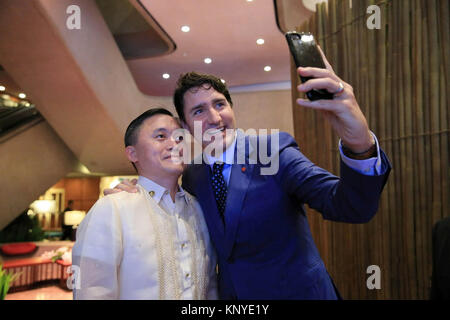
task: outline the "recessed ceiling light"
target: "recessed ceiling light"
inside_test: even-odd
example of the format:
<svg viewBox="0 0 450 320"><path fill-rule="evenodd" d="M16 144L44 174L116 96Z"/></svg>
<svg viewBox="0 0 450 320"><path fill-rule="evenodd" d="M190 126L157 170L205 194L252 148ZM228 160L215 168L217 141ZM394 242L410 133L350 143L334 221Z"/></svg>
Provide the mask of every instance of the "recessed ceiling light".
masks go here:
<svg viewBox="0 0 450 320"><path fill-rule="evenodd" d="M185 32L189 32L190 31L190 27L185 25L186 26L182 26L181 29L181 31Z"/></svg>
<svg viewBox="0 0 450 320"><path fill-rule="evenodd" d="M205 58L204 61L204 63L209 64L213 61L212 60L211 58Z"/></svg>
<svg viewBox="0 0 450 320"><path fill-rule="evenodd" d="M5 87L0 85L0 91L4 91L7 89Z"/></svg>
<svg viewBox="0 0 450 320"><path fill-rule="evenodd" d="M264 43L264 39L260 38L261 39L257 39L256 43L259 45L265 44Z"/></svg>
<svg viewBox="0 0 450 320"><path fill-rule="evenodd" d="M254 0L247 0L247 2L252 2Z"/></svg>
<svg viewBox="0 0 450 320"><path fill-rule="evenodd" d="M268 72L271 71L271 67L269 66L265 66L264 69L264 71Z"/></svg>
<svg viewBox="0 0 450 320"><path fill-rule="evenodd" d="M26 94L22 93L20 93L19 92L18 97L22 99L26 98Z"/></svg>
<svg viewBox="0 0 450 320"><path fill-rule="evenodd" d="M169 79L170 77L171 76L167 73L165 73L161 76L165 79Z"/></svg>

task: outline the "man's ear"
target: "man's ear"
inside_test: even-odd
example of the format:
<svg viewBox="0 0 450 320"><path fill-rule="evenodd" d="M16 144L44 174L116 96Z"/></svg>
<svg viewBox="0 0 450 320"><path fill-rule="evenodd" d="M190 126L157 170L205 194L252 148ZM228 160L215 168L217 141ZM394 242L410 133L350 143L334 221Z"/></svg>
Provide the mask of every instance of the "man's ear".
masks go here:
<svg viewBox="0 0 450 320"><path fill-rule="evenodd" d="M135 162L137 162L138 158L137 160L136 148L135 150L134 146L127 146L125 149L126 157L127 155L128 160L134 163Z"/></svg>

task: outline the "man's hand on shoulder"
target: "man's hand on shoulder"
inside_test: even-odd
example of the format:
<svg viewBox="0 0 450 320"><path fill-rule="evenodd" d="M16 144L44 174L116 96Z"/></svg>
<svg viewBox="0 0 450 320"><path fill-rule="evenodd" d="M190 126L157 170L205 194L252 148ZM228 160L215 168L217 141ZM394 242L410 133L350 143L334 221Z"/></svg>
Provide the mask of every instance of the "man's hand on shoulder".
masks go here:
<svg viewBox="0 0 450 320"><path fill-rule="evenodd" d="M126 179L117 185L112 189L110 188L104 189L104 196L124 191L126 192L133 193L139 192L136 186L137 182L137 179L130 180Z"/></svg>

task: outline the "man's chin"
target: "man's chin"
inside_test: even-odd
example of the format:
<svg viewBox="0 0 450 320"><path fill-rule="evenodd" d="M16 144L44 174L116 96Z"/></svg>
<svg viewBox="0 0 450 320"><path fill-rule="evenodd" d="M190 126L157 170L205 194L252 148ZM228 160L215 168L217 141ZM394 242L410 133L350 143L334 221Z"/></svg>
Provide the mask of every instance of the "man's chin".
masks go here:
<svg viewBox="0 0 450 320"><path fill-rule="evenodd" d="M171 157L171 158L164 159L162 164L165 169L171 170L175 170L184 168L183 158L175 158Z"/></svg>
<svg viewBox="0 0 450 320"><path fill-rule="evenodd" d="M214 149L218 151L220 153L222 153L232 144L234 136L234 130L236 129L226 129L229 131L224 131L220 138L221 139L215 139L214 135L210 140L204 140L202 144L203 148Z"/></svg>
<svg viewBox="0 0 450 320"><path fill-rule="evenodd" d="M218 153L221 154L226 150L227 146L227 145L226 141L222 141L218 143L216 142L205 142L203 145L203 149L204 151L208 150L214 153Z"/></svg>
<svg viewBox="0 0 450 320"><path fill-rule="evenodd" d="M182 164L178 165L166 166L165 169L166 172L175 175L181 175L184 170L184 165L180 165Z"/></svg>

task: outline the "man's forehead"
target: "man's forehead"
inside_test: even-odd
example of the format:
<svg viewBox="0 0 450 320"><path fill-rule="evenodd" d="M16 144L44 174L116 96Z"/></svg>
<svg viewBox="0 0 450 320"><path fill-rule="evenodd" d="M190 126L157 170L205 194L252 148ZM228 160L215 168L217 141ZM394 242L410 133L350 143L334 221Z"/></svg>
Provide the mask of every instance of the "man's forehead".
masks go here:
<svg viewBox="0 0 450 320"><path fill-rule="evenodd" d="M215 90L212 86L208 87L204 87L202 86L200 87L196 87L192 88L185 92L184 97L184 102L190 102L190 100L196 100L195 102L196 106L198 103L205 102L209 101L211 98L216 99L226 99L224 95L221 93ZM203 100L204 99L206 101L197 101L197 99Z"/></svg>
<svg viewBox="0 0 450 320"><path fill-rule="evenodd" d="M143 125L148 129L153 131L158 130L163 130L170 131L181 127L179 121L175 118L171 116L162 114L160 115L156 115L149 118L144 121Z"/></svg>
<svg viewBox="0 0 450 320"><path fill-rule="evenodd" d="M196 93L200 90L202 90L206 91L211 90L211 89L215 91L215 90L211 84L207 83L206 83L199 86L193 87L187 90L186 92Z"/></svg>

